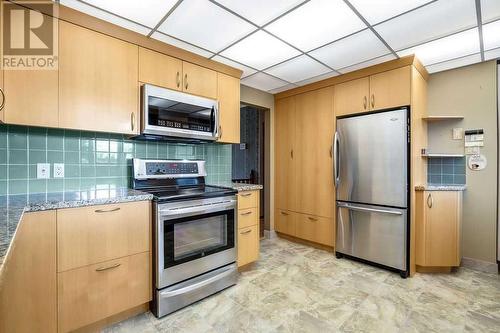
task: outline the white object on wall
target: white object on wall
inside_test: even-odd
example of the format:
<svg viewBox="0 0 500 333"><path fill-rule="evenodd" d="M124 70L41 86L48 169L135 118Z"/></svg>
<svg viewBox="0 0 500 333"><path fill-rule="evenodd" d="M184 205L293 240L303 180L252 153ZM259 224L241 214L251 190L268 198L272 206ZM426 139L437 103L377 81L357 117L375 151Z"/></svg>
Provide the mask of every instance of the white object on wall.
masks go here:
<svg viewBox="0 0 500 333"><path fill-rule="evenodd" d="M474 171L479 171L484 169L487 165L487 160L485 156L481 154L477 155L471 155L468 159L468 168Z"/></svg>

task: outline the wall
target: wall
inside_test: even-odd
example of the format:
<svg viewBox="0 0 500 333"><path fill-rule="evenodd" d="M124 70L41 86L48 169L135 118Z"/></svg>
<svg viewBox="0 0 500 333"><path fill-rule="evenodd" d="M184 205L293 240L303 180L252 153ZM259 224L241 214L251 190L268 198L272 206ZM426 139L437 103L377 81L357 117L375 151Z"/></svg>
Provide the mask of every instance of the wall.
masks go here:
<svg viewBox="0 0 500 333"><path fill-rule="evenodd" d="M259 132L261 120L261 113L259 109L249 106L245 106L240 109L240 142L246 144L246 148L241 150L240 145L236 144L232 146L232 155L233 159L232 172L233 179L250 179L251 171L256 172L257 182L260 183L261 172L260 171L260 153L261 137Z"/></svg>
<svg viewBox="0 0 500 333"><path fill-rule="evenodd" d="M496 185L497 173L497 106L496 65L494 61L478 64L438 73L431 75L428 84L428 115L457 115L464 116L463 120L430 124L428 129L429 139L429 151L444 153L464 153L463 140L451 140L451 132L453 127L460 127L467 129L484 128L485 134L484 147L481 152L488 158L488 167L482 171L472 171L466 168L466 177L467 189L464 193L463 218L463 256L469 258L492 262L496 260L496 218L497 190Z"/></svg>
<svg viewBox="0 0 500 333"><path fill-rule="evenodd" d="M264 145L265 153L264 159L270 163L266 163L265 176L264 181L265 185L263 193L265 203L265 229L272 231L274 230L274 221L272 211L274 211L274 128L274 95L249 87L241 85L241 102L269 109L271 111L265 113L266 121L265 136L267 140Z"/></svg>
<svg viewBox="0 0 500 333"><path fill-rule="evenodd" d="M0 125L0 194L14 194L56 192L66 190L90 189L129 186L132 175L131 158L136 157L142 158L179 159L203 159L207 161L208 183L231 181L231 145L209 144L191 145L160 142L127 140L123 135L67 130L5 125ZM51 163L51 179L36 179L37 170L36 163ZM65 178L53 178L52 169L54 163L65 163Z"/></svg>

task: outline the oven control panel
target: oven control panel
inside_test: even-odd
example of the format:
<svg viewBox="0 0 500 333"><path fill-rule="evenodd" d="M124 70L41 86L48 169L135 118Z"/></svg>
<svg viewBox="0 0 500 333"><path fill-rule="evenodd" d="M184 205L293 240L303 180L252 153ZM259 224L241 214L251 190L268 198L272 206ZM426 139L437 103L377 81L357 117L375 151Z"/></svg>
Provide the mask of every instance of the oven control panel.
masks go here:
<svg viewBox="0 0 500 333"><path fill-rule="evenodd" d="M180 178L184 178L203 177L207 176L205 165L205 161L201 160L161 160L143 159L133 158L133 169L134 179L140 180L149 179Z"/></svg>

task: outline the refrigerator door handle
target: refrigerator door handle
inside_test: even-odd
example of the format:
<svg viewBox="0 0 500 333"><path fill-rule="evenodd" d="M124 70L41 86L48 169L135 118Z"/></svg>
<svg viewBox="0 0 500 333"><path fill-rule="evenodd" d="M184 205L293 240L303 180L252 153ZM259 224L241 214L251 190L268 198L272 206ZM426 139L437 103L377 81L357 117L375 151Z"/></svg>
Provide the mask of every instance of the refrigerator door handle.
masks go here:
<svg viewBox="0 0 500 333"><path fill-rule="evenodd" d="M340 144L339 135L337 131L334 136L333 144L334 156L334 165L333 169L334 177L334 181L335 187L338 187L338 185L340 181L340 172L339 174L340 163L339 144Z"/></svg>
<svg viewBox="0 0 500 333"><path fill-rule="evenodd" d="M395 215L402 215L404 214L400 211L390 210L381 209L369 208L351 205L352 204L342 203L337 203L337 206L341 208L345 208L358 211L367 212L379 213Z"/></svg>

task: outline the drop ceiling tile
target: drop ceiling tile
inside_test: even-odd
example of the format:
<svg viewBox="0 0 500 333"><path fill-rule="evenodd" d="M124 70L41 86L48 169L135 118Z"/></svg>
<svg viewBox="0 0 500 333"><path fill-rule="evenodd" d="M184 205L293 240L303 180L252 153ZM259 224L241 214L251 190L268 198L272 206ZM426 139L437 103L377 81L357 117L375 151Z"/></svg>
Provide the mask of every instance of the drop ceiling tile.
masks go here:
<svg viewBox="0 0 500 333"><path fill-rule="evenodd" d="M269 91L289 84L289 83L279 79L271 76L264 73L257 73L246 78L241 80L241 84L265 91Z"/></svg>
<svg viewBox="0 0 500 333"><path fill-rule="evenodd" d="M469 30L414 47L397 52L399 56L415 54L417 57L423 64L425 66L465 56L480 52L479 43L478 29L474 28Z"/></svg>
<svg viewBox="0 0 500 333"><path fill-rule="evenodd" d="M190 44L164 34L159 32L155 32L150 36L153 38L174 46L178 47L191 52L195 53L204 57L210 57L214 54L210 52L202 49Z"/></svg>
<svg viewBox="0 0 500 333"><path fill-rule="evenodd" d="M391 53L392 54L387 54L383 56L372 59L350 66L339 69L338 71L343 74L353 71L368 67L388 61L396 59L396 57Z"/></svg>
<svg viewBox="0 0 500 333"><path fill-rule="evenodd" d="M309 53L317 59L335 69L346 67L352 65L377 57L381 56L390 52L387 48L376 36L371 30L367 29L365 30L318 49Z"/></svg>
<svg viewBox="0 0 500 333"><path fill-rule="evenodd" d="M307 51L333 41L367 27L348 6L341 0L312 0L277 20L265 28L268 31L302 50Z"/></svg>
<svg viewBox="0 0 500 333"><path fill-rule="evenodd" d="M146 35L150 33L151 29L112 14L81 2L76 0L61 0L60 3L61 4L79 11L100 19L105 21L119 26L136 32L141 34Z"/></svg>
<svg viewBox="0 0 500 333"><path fill-rule="evenodd" d="M489 50L484 52L485 61L486 60L490 60L500 58L500 48L496 48L496 49Z"/></svg>
<svg viewBox="0 0 500 333"><path fill-rule="evenodd" d="M371 25L375 24L400 14L413 9L431 1L429 0L379 0L375 1L371 0L350 0L350 2Z"/></svg>
<svg viewBox="0 0 500 333"><path fill-rule="evenodd" d="M150 0L146 1L128 0L85 0L85 2L125 18L141 24L151 28L154 28L176 3L176 0Z"/></svg>
<svg viewBox="0 0 500 333"><path fill-rule="evenodd" d="M329 78L334 77L340 75L336 72L332 71L331 72L306 79L295 83L297 86L301 86L305 85L319 81Z"/></svg>
<svg viewBox="0 0 500 333"><path fill-rule="evenodd" d="M257 72L257 70L251 68L221 56L218 56L218 55L211 59L214 60L232 67L240 69L243 71L242 76L242 78L246 77L253 74Z"/></svg>
<svg viewBox="0 0 500 333"><path fill-rule="evenodd" d="M277 65L271 68L266 70L265 72L272 75L283 79L289 82L296 82L332 71L327 67L306 55L303 55L298 57Z"/></svg>
<svg viewBox="0 0 500 333"><path fill-rule="evenodd" d="M225 57L236 61L251 67L261 70L283 61L299 55L300 52L264 31L258 31L222 52L221 55Z"/></svg>
<svg viewBox="0 0 500 333"><path fill-rule="evenodd" d="M484 49L487 50L495 48L500 47L500 20L484 25L483 26L483 37Z"/></svg>
<svg viewBox="0 0 500 333"><path fill-rule="evenodd" d="M430 73L434 73L455 68L461 67L476 63L481 62L481 57L479 53L477 54L471 55L456 59L451 60L436 64L428 66L426 66L427 71Z"/></svg>
<svg viewBox="0 0 500 333"><path fill-rule="evenodd" d="M474 0L442 0L430 4L408 13L375 26L375 29L393 49L398 50L410 47L469 28L475 27L477 23L475 4Z"/></svg>
<svg viewBox="0 0 500 333"><path fill-rule="evenodd" d="M275 89L269 90L268 93L272 94L276 94L284 91L292 89L297 87L297 86L293 84L289 84Z"/></svg>
<svg viewBox="0 0 500 333"><path fill-rule="evenodd" d="M500 19L500 1L498 0L481 0L481 2L482 22L485 23L490 22L494 20Z"/></svg>
<svg viewBox="0 0 500 333"><path fill-rule="evenodd" d="M256 29L254 26L214 4L206 0L184 0L163 23L158 30L167 34L216 53Z"/></svg>
<svg viewBox="0 0 500 333"><path fill-rule="evenodd" d="M305 1L306 0L271 0L273 1L265 0L216 0L216 2L222 5L254 23L261 26Z"/></svg>

